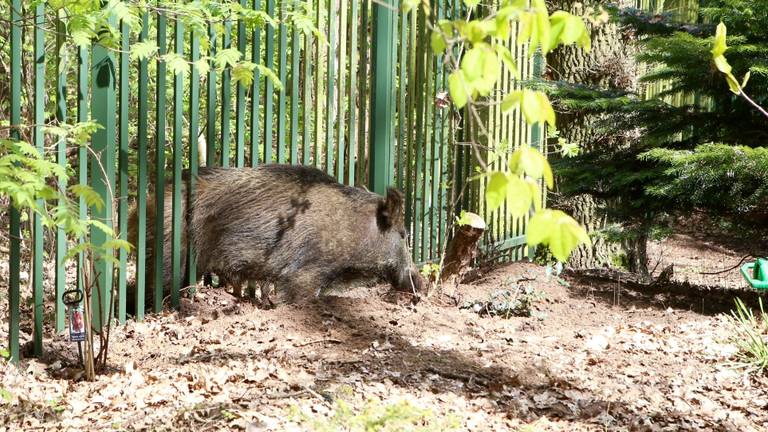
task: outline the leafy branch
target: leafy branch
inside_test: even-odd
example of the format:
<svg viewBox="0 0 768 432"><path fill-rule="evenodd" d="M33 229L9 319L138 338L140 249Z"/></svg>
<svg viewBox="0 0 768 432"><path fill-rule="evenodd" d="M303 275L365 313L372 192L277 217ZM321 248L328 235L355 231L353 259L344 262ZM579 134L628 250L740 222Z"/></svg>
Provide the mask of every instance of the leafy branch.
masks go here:
<svg viewBox="0 0 768 432"><path fill-rule="evenodd" d="M726 34L727 30L725 25L721 22L717 27L712 50L711 50L713 61L717 69L725 75L727 83L731 92L743 98L750 104L766 117L768 117L768 112L748 96L743 90L747 83L750 77L750 73L748 70L743 78L741 83L736 79L732 72L732 68L723 54L728 48L726 44Z"/></svg>
<svg viewBox="0 0 768 432"><path fill-rule="evenodd" d="M588 50L590 46L590 36L583 19L564 11L559 11L549 14L544 0L533 0L529 7L528 0L504 0L486 16L472 19L480 0L463 0L468 12L466 19L435 19L427 0L406 0L403 4L404 12L420 7L426 17L427 25L432 33L430 40L433 54L445 56L445 63L449 66L448 88L451 100L456 109L467 111L471 124L487 142L487 146L482 146L474 140L469 141L482 172L478 178L488 178L485 197L488 212L497 211L506 200L508 211L515 217L523 217L533 211L528 227L527 238L530 246L541 244L550 247L554 256L561 261L566 261L571 252L581 243L589 244L590 240L585 230L574 220L563 212L542 208L539 182L543 180L546 187L553 188L553 175L548 162L541 152L526 143L509 153L504 143L496 143L487 130L477 107L488 104L488 98L497 91L504 67L519 81L520 75L511 52L505 45L511 34L513 22L520 24L516 39L519 45L527 45L530 58L538 51L543 55L561 45L576 45ZM523 89L504 94L501 101L502 114L508 115L519 109L527 124L555 127L555 113L546 94L539 90ZM502 169L491 169L483 156L482 147L505 150L492 152L493 157L501 162Z"/></svg>

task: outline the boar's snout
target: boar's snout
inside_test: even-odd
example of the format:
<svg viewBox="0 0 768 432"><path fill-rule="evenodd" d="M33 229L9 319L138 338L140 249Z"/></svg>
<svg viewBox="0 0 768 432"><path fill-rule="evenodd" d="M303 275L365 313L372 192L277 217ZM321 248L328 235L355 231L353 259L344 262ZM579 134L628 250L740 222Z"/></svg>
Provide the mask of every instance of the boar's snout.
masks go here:
<svg viewBox="0 0 768 432"><path fill-rule="evenodd" d="M417 293L421 293L424 288L424 282L420 273L415 267L412 267L399 273L395 279L391 282L394 288L398 291Z"/></svg>

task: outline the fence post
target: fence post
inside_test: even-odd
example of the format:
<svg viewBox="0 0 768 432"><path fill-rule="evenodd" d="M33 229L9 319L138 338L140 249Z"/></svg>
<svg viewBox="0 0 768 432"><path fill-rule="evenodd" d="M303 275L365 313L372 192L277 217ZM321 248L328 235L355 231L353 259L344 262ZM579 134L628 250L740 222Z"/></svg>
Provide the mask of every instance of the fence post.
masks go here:
<svg viewBox="0 0 768 432"><path fill-rule="evenodd" d="M113 51L95 43L92 54L92 119L102 127L93 134L91 146L93 151L90 159L91 185L105 203L101 209L94 206L91 210L92 218L112 227L113 209L112 197L114 193L116 162L116 120L117 116L116 93L116 66ZM113 283L113 262L95 255L93 280L97 282L97 290L92 290L93 327L98 330L103 326L110 315L111 295ZM112 238L98 228L91 226L91 241L97 248Z"/></svg>
<svg viewBox="0 0 768 432"><path fill-rule="evenodd" d="M372 65L373 75L371 97L370 132L370 190L384 195L386 187L392 184L393 146L394 110L391 102L394 89L395 71L393 60L394 19L399 7L398 0L383 0L373 4L373 24Z"/></svg>
<svg viewBox="0 0 768 432"><path fill-rule="evenodd" d="M9 236L9 283L8 287L9 309L9 334L8 349L12 363L18 363L20 358L20 346L19 342L20 324L20 280L21 246L20 211L11 205L9 212L10 217ZM14 126L10 132L11 139L20 140L20 131L18 127L21 122L21 56L23 47L21 33L22 27L21 0L12 0L11 5L11 57L10 61L11 67L10 88L11 92L10 107L10 125Z"/></svg>
<svg viewBox="0 0 768 432"><path fill-rule="evenodd" d="M543 122L540 122L532 126L530 146L537 149L546 156L547 152L546 145L546 130ZM533 64L532 77L535 81L541 79L546 67L546 59L539 49L533 56ZM527 250L527 257L531 262L536 254L536 247L529 246ZM546 186L542 180L541 184L542 188L542 205L546 204L547 191ZM528 214L533 215L532 211Z"/></svg>

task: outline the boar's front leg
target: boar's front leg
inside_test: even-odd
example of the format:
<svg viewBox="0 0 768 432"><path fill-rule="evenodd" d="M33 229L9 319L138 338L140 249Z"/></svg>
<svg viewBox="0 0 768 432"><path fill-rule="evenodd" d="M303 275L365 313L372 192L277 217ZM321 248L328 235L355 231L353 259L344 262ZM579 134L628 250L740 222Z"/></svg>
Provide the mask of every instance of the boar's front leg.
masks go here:
<svg viewBox="0 0 768 432"><path fill-rule="evenodd" d="M275 289L278 299L278 303L295 303L310 300L319 297L322 290L327 284L328 276L326 271L310 269L302 269L297 272L289 275L282 276L275 284Z"/></svg>

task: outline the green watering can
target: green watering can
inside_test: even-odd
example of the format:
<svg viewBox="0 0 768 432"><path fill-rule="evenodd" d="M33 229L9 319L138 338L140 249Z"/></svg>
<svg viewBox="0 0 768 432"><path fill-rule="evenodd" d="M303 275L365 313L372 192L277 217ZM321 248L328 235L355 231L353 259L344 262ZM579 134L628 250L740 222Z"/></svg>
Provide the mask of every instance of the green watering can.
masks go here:
<svg viewBox="0 0 768 432"><path fill-rule="evenodd" d="M758 258L755 262L743 264L740 269L741 273L746 280L753 288L761 290L768 290L768 259L764 258Z"/></svg>

